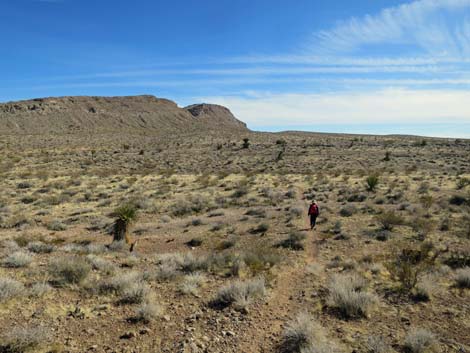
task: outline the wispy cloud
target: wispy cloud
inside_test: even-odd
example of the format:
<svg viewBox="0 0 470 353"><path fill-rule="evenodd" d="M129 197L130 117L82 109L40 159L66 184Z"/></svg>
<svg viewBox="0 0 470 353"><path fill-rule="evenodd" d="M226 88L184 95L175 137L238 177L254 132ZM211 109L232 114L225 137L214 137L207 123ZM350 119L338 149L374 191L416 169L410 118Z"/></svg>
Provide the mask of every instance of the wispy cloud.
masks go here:
<svg viewBox="0 0 470 353"><path fill-rule="evenodd" d="M366 46L375 45L393 45L400 46L403 51L407 46L410 51L418 51L437 56L464 57L470 54L470 21L465 11L470 8L470 0L418 0L395 7L385 8L379 14L369 15L359 18L353 18L338 24L334 29L321 31L315 34L311 44L312 52L334 53L359 51Z"/></svg>

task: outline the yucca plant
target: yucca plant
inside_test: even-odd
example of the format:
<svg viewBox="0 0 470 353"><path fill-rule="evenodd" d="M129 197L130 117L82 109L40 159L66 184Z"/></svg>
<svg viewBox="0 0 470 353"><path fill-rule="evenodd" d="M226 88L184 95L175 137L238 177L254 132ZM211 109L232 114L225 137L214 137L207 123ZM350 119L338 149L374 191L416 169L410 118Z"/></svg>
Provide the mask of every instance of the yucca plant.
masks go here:
<svg viewBox="0 0 470 353"><path fill-rule="evenodd" d="M132 243L129 234L129 228L132 222L134 222L137 217L137 207L131 203L127 203L117 208L112 214L116 217L113 228L113 242L120 242L124 240L128 244Z"/></svg>
<svg viewBox="0 0 470 353"><path fill-rule="evenodd" d="M366 180L367 186L367 190L372 192L375 191L377 186L379 182L379 177L376 175L369 175Z"/></svg>

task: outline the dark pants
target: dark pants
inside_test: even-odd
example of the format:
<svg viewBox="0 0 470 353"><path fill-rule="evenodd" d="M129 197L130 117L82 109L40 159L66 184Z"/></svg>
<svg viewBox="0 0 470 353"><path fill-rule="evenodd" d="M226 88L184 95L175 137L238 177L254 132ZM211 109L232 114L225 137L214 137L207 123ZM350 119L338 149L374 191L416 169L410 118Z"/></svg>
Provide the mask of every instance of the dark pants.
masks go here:
<svg viewBox="0 0 470 353"><path fill-rule="evenodd" d="M312 230L315 227L316 223L317 216L313 215L310 215L310 225Z"/></svg>

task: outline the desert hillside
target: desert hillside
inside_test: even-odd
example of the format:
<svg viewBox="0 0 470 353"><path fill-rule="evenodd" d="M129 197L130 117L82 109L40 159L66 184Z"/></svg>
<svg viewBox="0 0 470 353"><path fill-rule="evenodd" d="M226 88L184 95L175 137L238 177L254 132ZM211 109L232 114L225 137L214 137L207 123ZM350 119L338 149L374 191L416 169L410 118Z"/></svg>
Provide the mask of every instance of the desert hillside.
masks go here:
<svg viewBox="0 0 470 353"><path fill-rule="evenodd" d="M185 108L180 108L172 101L147 95L141 96L117 97L71 97L45 98L0 104L0 134L61 134L123 132L146 133L154 134L174 132L188 132L214 130L221 132L247 131L246 125L235 118L227 108L208 104L198 104Z"/></svg>

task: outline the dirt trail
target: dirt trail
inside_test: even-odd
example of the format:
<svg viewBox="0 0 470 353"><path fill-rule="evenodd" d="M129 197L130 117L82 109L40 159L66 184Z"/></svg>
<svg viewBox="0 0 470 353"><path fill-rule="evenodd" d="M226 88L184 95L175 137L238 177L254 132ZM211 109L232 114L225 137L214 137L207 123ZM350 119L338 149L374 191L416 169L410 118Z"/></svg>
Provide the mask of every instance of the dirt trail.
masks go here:
<svg viewBox="0 0 470 353"><path fill-rule="evenodd" d="M252 326L244 337L238 348L238 352L276 352L276 347L280 341L280 334L282 333L283 325L301 309L295 299L301 297L305 291L304 275L306 266L315 262L317 253L314 236L318 236L318 231L311 232L308 219L306 216L303 216L295 222L297 230L308 232L308 237L304 242L305 248L300 257L293 263L288 265L284 265L277 274L269 298L259 314L252 322ZM308 209L308 203L301 198L303 195L303 190L298 189L298 193L297 206L304 210Z"/></svg>

